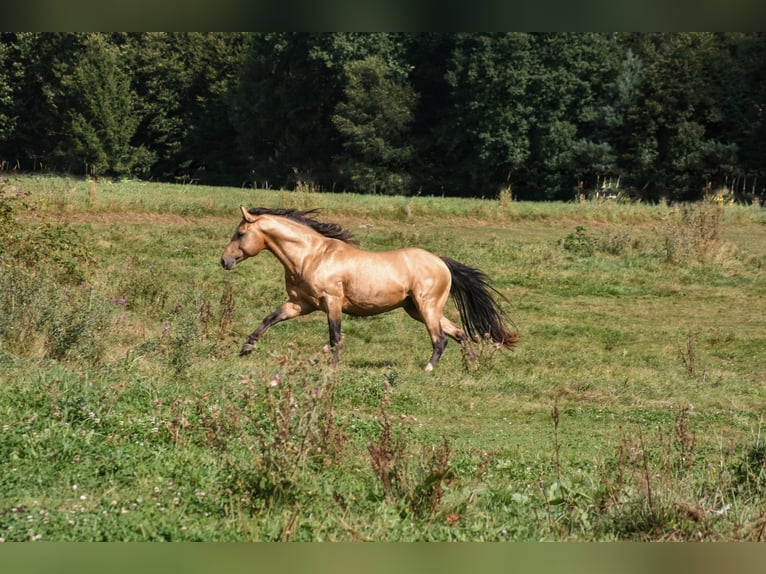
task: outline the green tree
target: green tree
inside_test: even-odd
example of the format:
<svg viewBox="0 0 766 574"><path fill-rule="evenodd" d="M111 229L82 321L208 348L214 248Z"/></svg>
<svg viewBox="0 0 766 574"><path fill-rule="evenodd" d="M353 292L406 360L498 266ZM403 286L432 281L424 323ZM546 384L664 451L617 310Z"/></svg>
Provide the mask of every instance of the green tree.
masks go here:
<svg viewBox="0 0 766 574"><path fill-rule="evenodd" d="M68 112L69 132L64 141L66 145L58 151L59 156L75 170L80 166L89 174L125 175L137 170L146 171L152 161L145 150L134 147L131 142L139 122L128 75L119 67L120 57L119 49L111 44L103 34L91 34L86 41L86 48L71 77L67 82L69 107Z"/></svg>
<svg viewBox="0 0 766 574"><path fill-rule="evenodd" d="M628 57L625 62L624 79L631 89L622 102L622 131L615 136L620 166L627 184L642 190L647 198L693 199L700 197L708 175L726 178L733 174L722 172L737 169L736 142L719 139L715 136L730 137L721 120L725 116L720 105L728 88L717 84L716 76L731 77L735 67L723 53L729 49L721 44L720 37L709 33L664 33L660 34L631 34L625 38ZM721 170L711 169L709 163L717 157L726 163Z"/></svg>
<svg viewBox="0 0 766 574"><path fill-rule="evenodd" d="M16 74L13 68L13 39L4 34L0 38L0 143L7 141L15 131L17 118L13 105L14 100L13 87Z"/></svg>
<svg viewBox="0 0 766 574"><path fill-rule="evenodd" d="M229 93L233 89L241 64L248 37L246 33L132 33L118 39L124 44L140 117L134 141L152 150L156 158L151 171L152 175L160 178L202 176L206 181L241 184L241 173L235 173L243 161L237 156L236 133L229 119Z"/></svg>
<svg viewBox="0 0 766 574"><path fill-rule="evenodd" d="M530 109L527 94L532 63L531 36L525 33L494 33L490 34L459 34L455 36L445 75L449 98L442 117L432 130L442 160L437 167L444 173L445 193L459 195L493 196L509 183L513 183L516 172L522 168L530 153L529 130Z"/></svg>
<svg viewBox="0 0 766 574"><path fill-rule="evenodd" d="M60 169L56 152L63 147L68 128L67 112L69 107L66 97L66 83L71 76L74 65L84 50L84 33L19 33L14 39L14 71L13 101L10 106L9 115L16 118L15 131L3 147L8 155L17 158L22 169L38 171Z"/></svg>
<svg viewBox="0 0 766 574"><path fill-rule="evenodd" d="M337 105L333 122L341 136L343 155L339 163L340 175L348 179L351 189L360 192L408 194L410 191L411 178L409 172L413 148L409 142L409 130L413 117L413 109L416 99L413 89L405 82L396 79L381 56L371 56L364 59L350 62L347 66L347 82L344 92L346 98Z"/></svg>
<svg viewBox="0 0 766 574"><path fill-rule="evenodd" d="M388 64L394 75L405 73L401 57L402 45L397 34L325 33L255 33L240 75L239 85L231 100L230 116L237 131L242 153L248 158L253 179L260 185L293 185L297 180L315 184L326 189L335 185L334 161L342 152L341 136L332 120L337 104L342 100L347 79L346 64L373 55L380 55Z"/></svg>
<svg viewBox="0 0 766 574"><path fill-rule="evenodd" d="M620 61L617 35L596 33L545 33L533 35L533 61L531 78L526 95L530 112L529 119L530 156L519 179L525 190L519 195L534 199L572 199L574 190L581 183L589 188L614 173L614 156L609 143L611 132L609 128L610 112L609 105Z"/></svg>

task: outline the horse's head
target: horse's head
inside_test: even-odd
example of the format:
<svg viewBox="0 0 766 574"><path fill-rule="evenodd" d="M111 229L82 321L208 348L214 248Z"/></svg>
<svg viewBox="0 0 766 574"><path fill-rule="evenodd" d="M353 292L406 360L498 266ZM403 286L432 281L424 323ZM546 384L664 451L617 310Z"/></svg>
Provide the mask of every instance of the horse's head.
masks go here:
<svg viewBox="0 0 766 574"><path fill-rule="evenodd" d="M257 228L257 218L249 213L242 205L241 207L243 219L238 226L231 240L224 250L221 260L221 264L224 269L231 270L241 261L250 257L257 255L265 246L263 235Z"/></svg>

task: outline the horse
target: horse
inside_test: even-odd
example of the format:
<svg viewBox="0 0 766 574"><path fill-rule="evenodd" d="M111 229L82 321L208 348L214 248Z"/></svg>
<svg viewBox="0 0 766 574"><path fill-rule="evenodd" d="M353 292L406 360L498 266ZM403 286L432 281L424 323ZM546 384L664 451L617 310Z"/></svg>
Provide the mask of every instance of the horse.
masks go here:
<svg viewBox="0 0 766 574"><path fill-rule="evenodd" d="M224 270L233 270L240 262L265 250L270 251L284 267L287 301L265 317L241 347L240 356L248 355L266 330L277 323L320 310L328 316L329 343L334 367L338 366L342 313L353 316L370 316L402 308L414 319L424 324L432 342L432 356L424 368L431 372L440 360L449 337L468 350L469 356L475 357L469 346L470 340L489 339L498 347L515 348L521 335L504 324L505 315L495 296L503 297L480 270L416 247L376 252L359 249L352 234L337 224L319 221L316 217L318 209L299 210L240 206L242 219L219 260ZM464 328L460 327L443 315L443 308L451 294Z"/></svg>

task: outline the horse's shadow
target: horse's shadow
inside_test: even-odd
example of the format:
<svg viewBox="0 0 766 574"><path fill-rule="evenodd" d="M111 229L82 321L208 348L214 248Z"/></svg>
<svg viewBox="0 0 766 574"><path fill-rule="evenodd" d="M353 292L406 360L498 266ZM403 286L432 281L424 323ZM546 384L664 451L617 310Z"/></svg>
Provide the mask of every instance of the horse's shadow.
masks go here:
<svg viewBox="0 0 766 574"><path fill-rule="evenodd" d="M388 360L380 360L358 359L352 359L348 362L350 366L356 368L366 368L375 369L392 368L396 366L395 362Z"/></svg>

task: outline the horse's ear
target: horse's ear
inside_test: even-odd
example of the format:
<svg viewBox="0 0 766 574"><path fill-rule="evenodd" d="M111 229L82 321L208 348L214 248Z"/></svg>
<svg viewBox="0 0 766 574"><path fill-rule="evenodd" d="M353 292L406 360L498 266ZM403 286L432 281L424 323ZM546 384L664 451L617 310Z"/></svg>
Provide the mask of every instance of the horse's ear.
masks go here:
<svg viewBox="0 0 766 574"><path fill-rule="evenodd" d="M249 213L245 207L241 205L240 207L244 220L248 222L248 223L252 223L255 221L255 217Z"/></svg>

